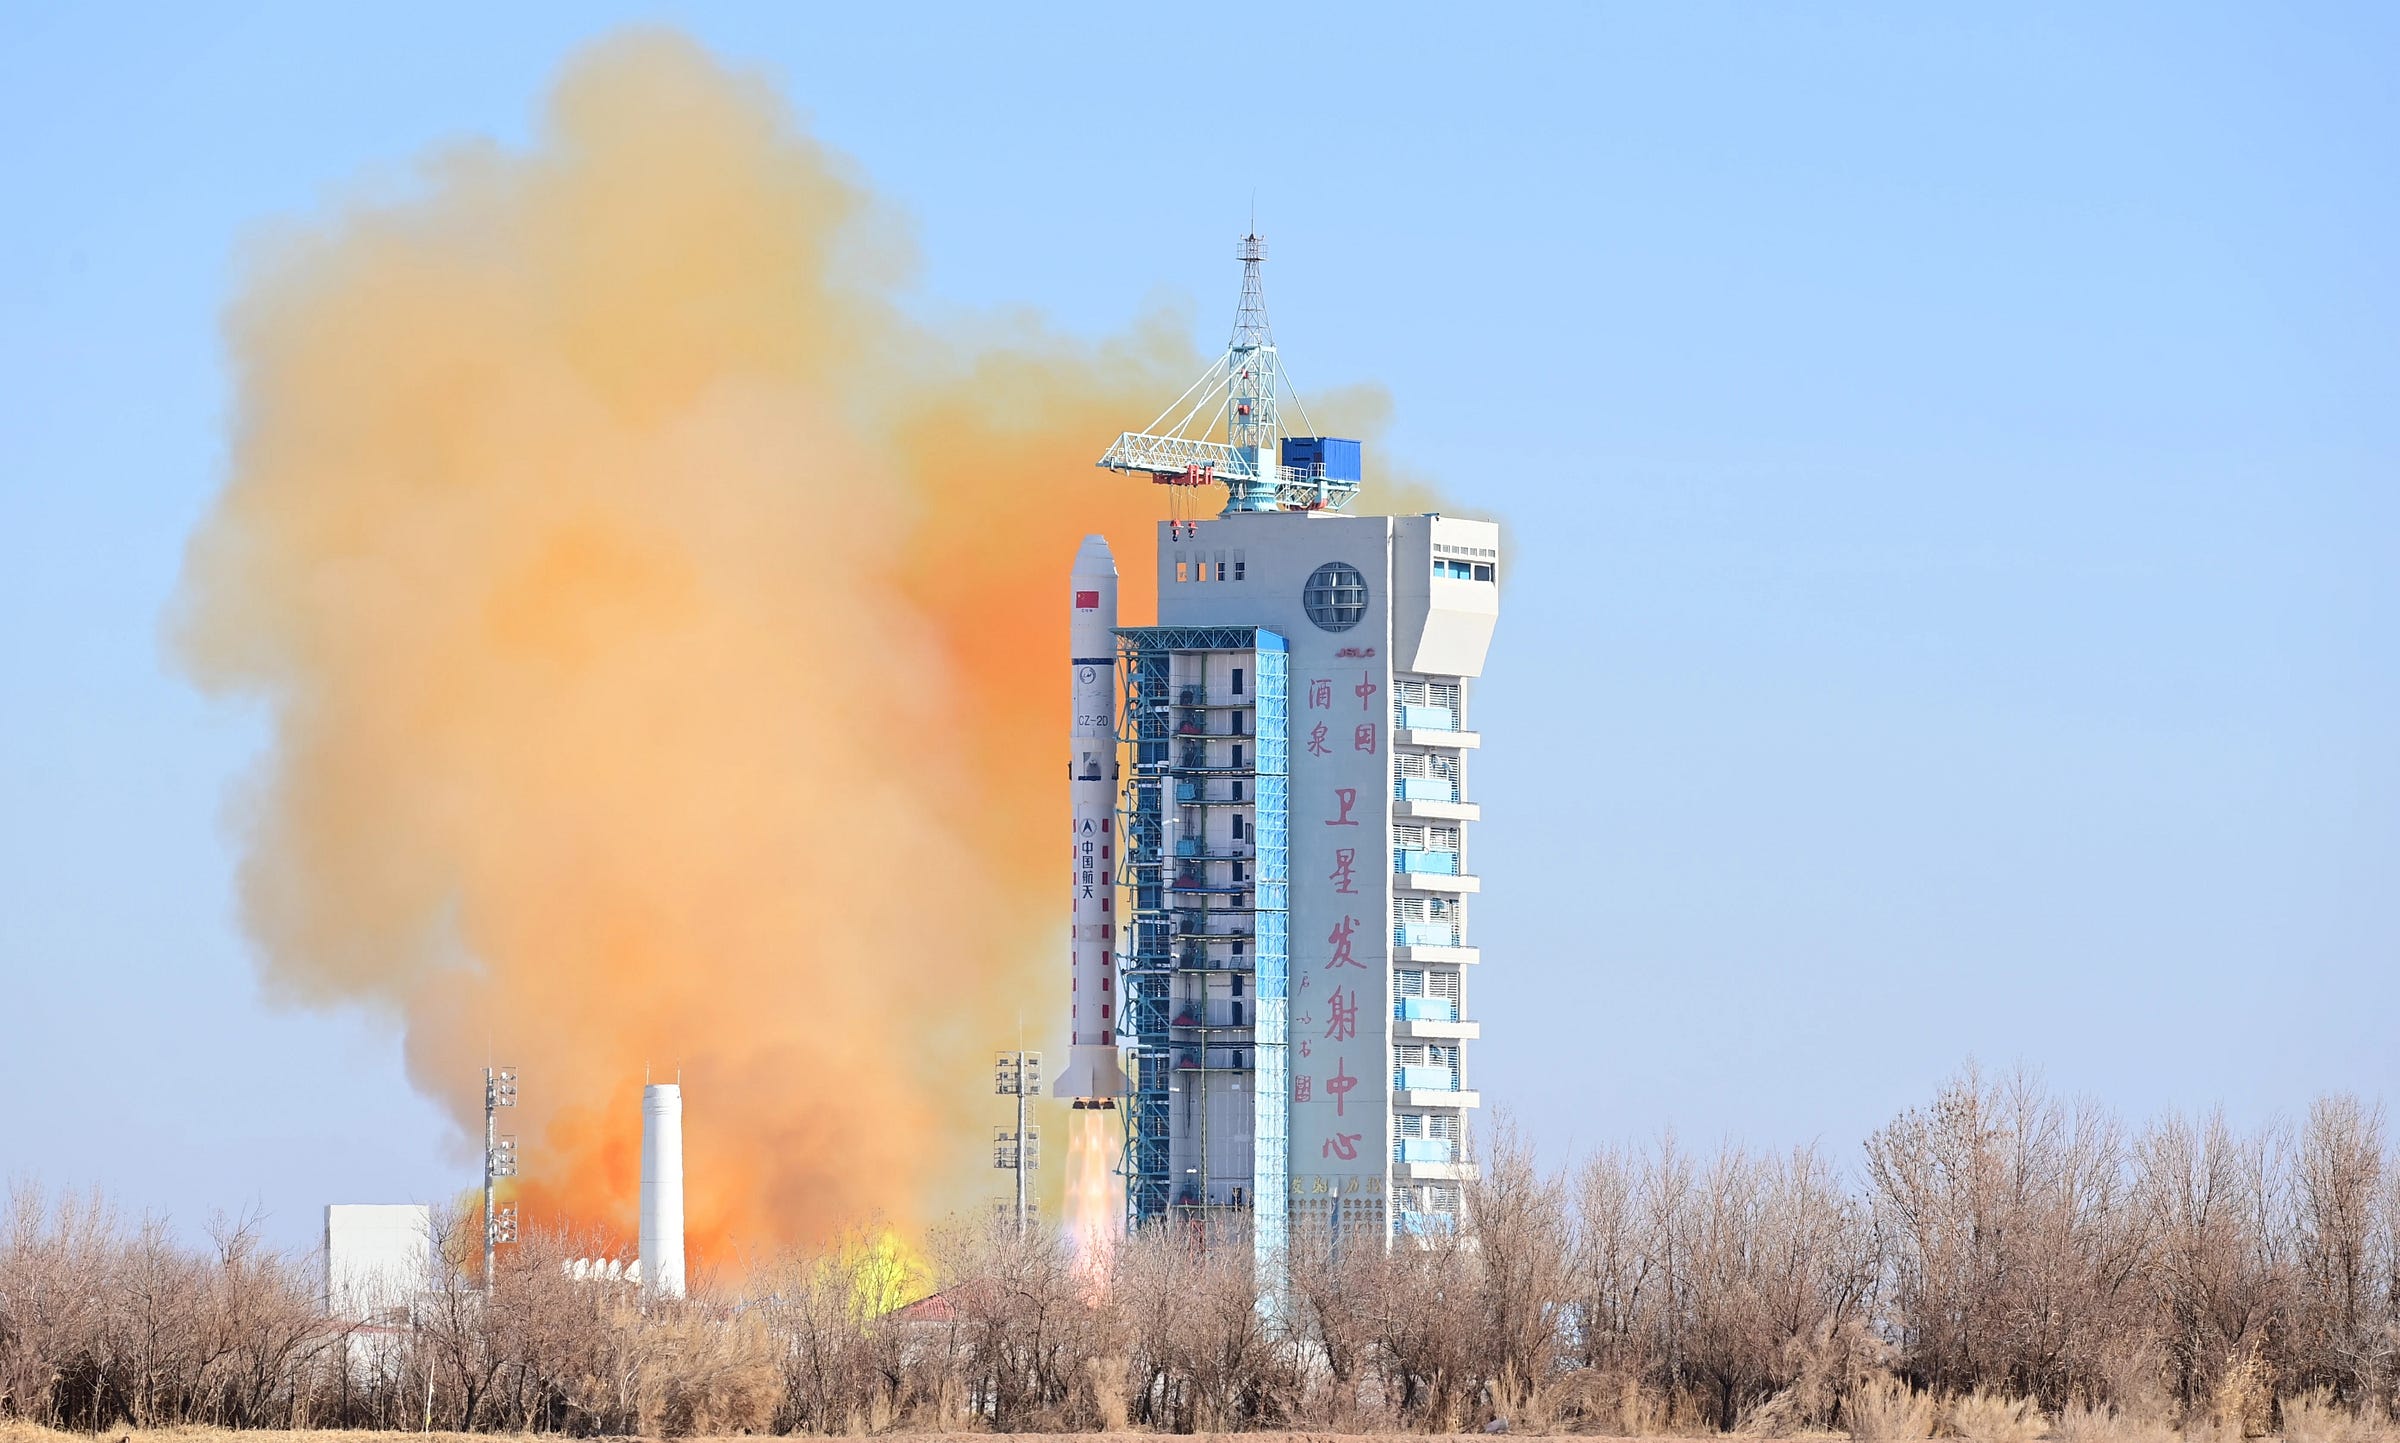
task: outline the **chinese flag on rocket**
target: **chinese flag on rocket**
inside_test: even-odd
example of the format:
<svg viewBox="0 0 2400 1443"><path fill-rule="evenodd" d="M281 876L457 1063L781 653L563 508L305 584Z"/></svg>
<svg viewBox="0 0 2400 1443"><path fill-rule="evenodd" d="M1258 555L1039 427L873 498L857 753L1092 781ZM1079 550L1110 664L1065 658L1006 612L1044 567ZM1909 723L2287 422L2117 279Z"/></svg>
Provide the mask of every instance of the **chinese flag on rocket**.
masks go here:
<svg viewBox="0 0 2400 1443"><path fill-rule="evenodd" d="M1095 591L1078 590L1075 594L1075 607L1079 610L1096 610L1099 605L1099 593Z"/></svg>

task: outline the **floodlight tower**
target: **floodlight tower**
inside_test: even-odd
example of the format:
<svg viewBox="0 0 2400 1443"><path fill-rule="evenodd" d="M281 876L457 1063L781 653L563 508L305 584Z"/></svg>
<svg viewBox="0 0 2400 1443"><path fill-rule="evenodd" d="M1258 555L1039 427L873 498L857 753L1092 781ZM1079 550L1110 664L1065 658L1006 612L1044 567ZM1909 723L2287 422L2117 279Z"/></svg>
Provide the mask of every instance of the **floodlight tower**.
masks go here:
<svg viewBox="0 0 2400 1443"><path fill-rule="evenodd" d="M517 1175L517 1139L513 1136L500 1136L496 1127L497 1109L515 1107L517 1100L517 1075L513 1067L487 1067L485 1101L486 1134L484 1156L484 1281L487 1294L492 1290L496 1277L496 1246L517 1241L517 1216L513 1202L503 1210L497 1204L497 1182Z"/></svg>
<svg viewBox="0 0 2400 1443"><path fill-rule="evenodd" d="M1027 1098L1042 1095L1042 1054L1020 1050L997 1054L995 1070L995 1094L1015 1097L1016 1130L994 1128L994 1168L1015 1172L1014 1227L1021 1234L1029 1222L1026 1173L1039 1167L1039 1129L1027 1127Z"/></svg>

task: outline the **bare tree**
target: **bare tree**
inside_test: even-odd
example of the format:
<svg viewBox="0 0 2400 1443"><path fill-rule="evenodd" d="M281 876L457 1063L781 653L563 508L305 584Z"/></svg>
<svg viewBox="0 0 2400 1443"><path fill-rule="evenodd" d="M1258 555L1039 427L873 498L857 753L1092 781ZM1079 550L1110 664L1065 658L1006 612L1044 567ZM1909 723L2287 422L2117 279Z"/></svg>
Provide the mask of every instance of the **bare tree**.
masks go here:
<svg viewBox="0 0 2400 1443"><path fill-rule="evenodd" d="M1090 1380L1089 1360L1098 1354L1099 1332L1090 1289L1066 1239L1036 1230L1018 1230L993 1219L978 1227L954 1225L937 1233L934 1250L937 1280L954 1313L949 1342L953 1366L961 1369L970 1409L997 1429L1024 1428L1042 1420L1057 1421Z"/></svg>
<svg viewBox="0 0 2400 1443"><path fill-rule="evenodd" d="M1971 1068L1942 1090L1930 1109L1909 1111L1870 1138L1866 1170L1877 1221L1887 1240L1893 1326L1913 1381L1940 1393L1992 1386L2034 1396L2053 1409L2101 1382L2103 1345L2123 1326L2131 1302L2126 1285L2140 1269L2147 1244L2140 1213L2129 1205L2121 1134L2113 1118L2094 1108L2070 1109L2050 1098L2023 1072L1994 1084Z"/></svg>
<svg viewBox="0 0 2400 1443"><path fill-rule="evenodd" d="M2278 1204L2268 1136L2236 1139L2220 1110L2198 1124L2174 1114L2151 1126L2135 1149L2139 1196L2155 1241L2149 1274L2156 1295L2153 1326L2172 1373L2172 1395L2187 1414L2205 1407L2237 1360L2258 1355L2270 1346L2287 1309L2288 1281L2272 1226Z"/></svg>
<svg viewBox="0 0 2400 1443"><path fill-rule="evenodd" d="M1463 1186L1464 1222L1476 1241L1471 1255L1480 1275L1480 1308L1487 1332L1480 1372L1489 1380L1494 1407L1502 1414L1520 1413L1557 1366L1569 1316L1568 1268L1573 1235L1563 1182L1542 1172L1511 1120L1503 1115L1487 1130L1480 1175Z"/></svg>
<svg viewBox="0 0 2400 1443"><path fill-rule="evenodd" d="M1575 1230L1569 1255L1570 1329L1574 1359L1584 1369L1629 1370L1644 1351L1639 1331L1651 1278L1652 1253L1643 1230L1636 1162L1621 1151L1605 1150L1588 1159L1576 1178L1574 1201Z"/></svg>
<svg viewBox="0 0 2400 1443"><path fill-rule="evenodd" d="M2160 1118L2129 1145L2112 1116L2055 1099L2024 1073L1990 1080L1971 1068L1870 1138L1857 1188L1820 1152L1688 1154L1671 1136L1552 1175L1504 1122L1490 1133L1481 1176L1463 1185L1456 1227L1382 1236L1295 1231L1284 1286L1264 1287L1242 1229L1155 1228L1125 1242L1105 1269L1081 1268L1062 1239L991 1226L941 1229L922 1279L878 1226L721 1280L697 1274L689 1300L644 1299L633 1284L575 1264L599 1244L539 1230L504 1252L488 1291L455 1216L439 1231L435 1280L404 1307L362 1325L323 1318L310 1262L262 1246L255 1218L220 1220L202 1246L187 1246L159 1219L126 1227L101 1200L15 1189L0 1220L0 1416L51 1427L460 1429L571 1435L1146 1428L1190 1432L1294 1426L1446 1432L1489 1418L1615 1433L1711 1427L1775 1436L1841 1427L1858 1436L2028 1436L2049 1413L2063 1437L2125 1424L2330 1438L2392 1408L2400 1365L2400 1181L2379 1110L2351 1097L2322 1098L2299 1127L2238 1132L2220 1115Z"/></svg>
<svg viewBox="0 0 2400 1443"><path fill-rule="evenodd" d="M2293 1328L2305 1380L2330 1387L2338 1398L2356 1403L2384 1389L2393 1367L2394 1322L2388 1302L2393 1284L2378 1272L2390 1249L2382 1244L2390 1224L2385 1215L2383 1112L2347 1094L2318 1099L2301 1131L2295 1160L2293 1229L2298 1287Z"/></svg>
<svg viewBox="0 0 2400 1443"><path fill-rule="evenodd" d="M1295 1365L1313 1386L1308 1403L1311 1422L1350 1432L1373 1421L1361 1397L1361 1385L1372 1375L1385 1305L1384 1296L1392 1284L1391 1255L1381 1247L1341 1246L1331 1228L1296 1227L1289 1248L1286 1325L1298 1354Z"/></svg>
<svg viewBox="0 0 2400 1443"><path fill-rule="evenodd" d="M1413 1238L1390 1252L1383 1284L1375 1293L1375 1354L1384 1398L1402 1425L1449 1432L1461 1424L1487 1383L1482 1271L1471 1256L1473 1240L1457 1232L1435 1232Z"/></svg>

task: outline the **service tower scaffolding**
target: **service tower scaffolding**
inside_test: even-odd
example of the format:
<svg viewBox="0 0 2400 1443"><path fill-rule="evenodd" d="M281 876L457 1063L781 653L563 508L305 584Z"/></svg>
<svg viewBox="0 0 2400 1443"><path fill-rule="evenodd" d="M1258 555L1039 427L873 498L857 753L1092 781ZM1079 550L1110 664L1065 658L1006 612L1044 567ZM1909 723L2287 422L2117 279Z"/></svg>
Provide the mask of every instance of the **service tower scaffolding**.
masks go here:
<svg viewBox="0 0 2400 1443"><path fill-rule="evenodd" d="M1134 762L1127 789L1125 886L1131 894L1131 937L1123 976L1138 1072L1128 1122L1128 1223L1135 1228L1165 1220L1204 1240L1227 1231L1227 1221L1249 1230L1261 1260L1281 1254L1288 1187L1288 725L1288 671L1282 637L1257 627L1120 629L1126 747Z"/></svg>

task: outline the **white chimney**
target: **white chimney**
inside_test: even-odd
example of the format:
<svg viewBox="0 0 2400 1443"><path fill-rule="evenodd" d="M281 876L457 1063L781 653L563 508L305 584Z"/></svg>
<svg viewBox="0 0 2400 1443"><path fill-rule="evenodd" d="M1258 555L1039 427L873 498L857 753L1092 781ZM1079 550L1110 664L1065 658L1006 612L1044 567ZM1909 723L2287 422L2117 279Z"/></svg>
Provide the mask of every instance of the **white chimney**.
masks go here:
<svg viewBox="0 0 2400 1443"><path fill-rule="evenodd" d="M682 1103L679 1084L646 1085L643 1096L643 1123L639 1209L639 1253L641 1286L646 1295L682 1298L685 1288L682 1132Z"/></svg>

